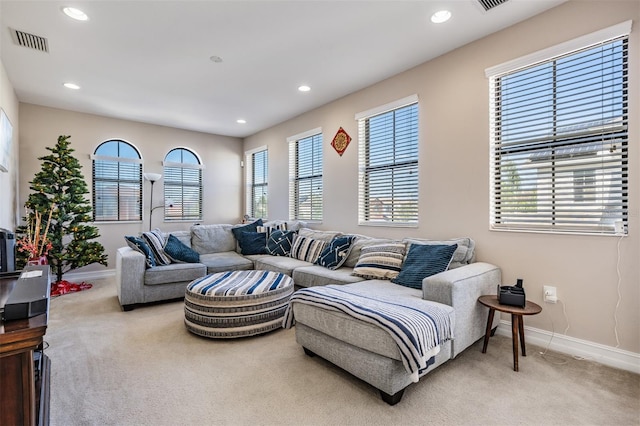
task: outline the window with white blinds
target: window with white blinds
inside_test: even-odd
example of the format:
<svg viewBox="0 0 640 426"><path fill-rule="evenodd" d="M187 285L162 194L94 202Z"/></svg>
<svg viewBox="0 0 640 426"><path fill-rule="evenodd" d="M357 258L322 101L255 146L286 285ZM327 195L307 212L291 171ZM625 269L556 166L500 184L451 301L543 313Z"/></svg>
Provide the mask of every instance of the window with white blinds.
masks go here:
<svg viewBox="0 0 640 426"><path fill-rule="evenodd" d="M318 128L293 137L289 138L289 213L290 219L310 221L322 221L323 217L323 143L322 130Z"/></svg>
<svg viewBox="0 0 640 426"><path fill-rule="evenodd" d="M489 75L491 103L491 228L498 230L601 234L615 234L615 222L620 223L626 234L628 214L628 36L623 35L571 51L531 65L495 75Z"/></svg>
<svg viewBox="0 0 640 426"><path fill-rule="evenodd" d="M419 196L418 163L418 104L416 95L355 116L359 126L359 223L370 225L405 226L416 226L418 222L418 200Z"/></svg>
<svg viewBox="0 0 640 426"><path fill-rule="evenodd" d="M199 158L193 151L185 148L175 148L166 155L163 163L164 197L164 214L165 220L191 220L196 221L202 219L202 165Z"/></svg>
<svg viewBox="0 0 640 426"><path fill-rule="evenodd" d="M141 157L137 149L127 142L120 140L108 140L98 146L91 157L92 161L92 183L93 221L137 221L142 220L142 166Z"/></svg>
<svg viewBox="0 0 640 426"><path fill-rule="evenodd" d="M260 149L246 153L246 157L247 169L246 167L247 197L247 214L252 218L268 218L268 151L265 147Z"/></svg>

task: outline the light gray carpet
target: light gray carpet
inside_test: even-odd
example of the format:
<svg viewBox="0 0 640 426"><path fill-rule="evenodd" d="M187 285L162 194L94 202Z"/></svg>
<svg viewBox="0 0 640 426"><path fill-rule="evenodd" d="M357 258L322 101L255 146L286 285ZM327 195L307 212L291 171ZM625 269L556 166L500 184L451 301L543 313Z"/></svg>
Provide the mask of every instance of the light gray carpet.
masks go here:
<svg viewBox="0 0 640 426"><path fill-rule="evenodd" d="M318 357L308 358L296 343L293 330L278 330L263 336L233 340L210 340L192 335L184 327L182 302L174 302L140 308L130 312L122 312L118 306L114 279L95 280L93 289L51 300L49 327L45 338L50 347L45 351L52 361L51 424L56 425L297 425L548 425L640 425L640 376L564 355L540 357L540 347L528 346L529 356L520 359L520 373L512 371L511 340L500 336L491 338L487 354L481 354L481 341L409 387L400 403L392 407L382 402L376 390Z"/></svg>

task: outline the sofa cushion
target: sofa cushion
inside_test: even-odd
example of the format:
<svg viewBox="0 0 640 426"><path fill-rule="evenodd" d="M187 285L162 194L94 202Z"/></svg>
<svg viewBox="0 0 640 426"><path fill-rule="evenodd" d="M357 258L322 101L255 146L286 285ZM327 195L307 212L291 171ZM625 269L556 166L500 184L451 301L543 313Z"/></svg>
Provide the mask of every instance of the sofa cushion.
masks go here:
<svg viewBox="0 0 640 426"><path fill-rule="evenodd" d="M364 247L361 252L360 257L353 271L354 275L369 279L374 279L378 278L385 279L391 279L396 277L399 273L404 259L406 247L405 243L396 241L384 244L380 244Z"/></svg>
<svg viewBox="0 0 640 426"><path fill-rule="evenodd" d="M236 239L231 230L233 225L223 224L215 224L213 225L194 225L190 228L192 236L191 241L191 247L200 254L218 253L236 250Z"/></svg>
<svg viewBox="0 0 640 426"><path fill-rule="evenodd" d="M349 235L335 237L323 250L316 261L316 264L331 269L336 269L342 266L346 260L352 246L352 244L356 237Z"/></svg>
<svg viewBox="0 0 640 426"><path fill-rule="evenodd" d="M242 255L267 254L267 232L247 232L249 231L236 234Z"/></svg>
<svg viewBox="0 0 640 426"><path fill-rule="evenodd" d="M347 284L364 281L364 278L352 275L353 268L342 267L337 269L330 269L317 265L311 266L303 266L295 269L292 276L296 285L302 287L309 287L333 284Z"/></svg>
<svg viewBox="0 0 640 426"><path fill-rule="evenodd" d="M219 272L237 270L248 270L253 269L253 262L234 251L228 251L226 252L203 254L200 257L200 262L207 266L207 274Z"/></svg>
<svg viewBox="0 0 640 426"><path fill-rule="evenodd" d="M418 289L422 289L422 280L427 277L447 270L458 245L429 245L411 244L401 270L397 277L392 280L393 283L399 284L404 286Z"/></svg>
<svg viewBox="0 0 640 426"><path fill-rule="evenodd" d="M312 263L314 263L326 245L326 242L322 240L318 240L308 237L297 235L291 248L290 257Z"/></svg>
<svg viewBox="0 0 640 426"><path fill-rule="evenodd" d="M192 249L186 245L175 236L171 234L169 234L167 241L164 247L164 251L171 260L176 263L184 262L187 263L198 263L199 261L200 255Z"/></svg>
<svg viewBox="0 0 640 426"><path fill-rule="evenodd" d="M315 230L308 228L302 228L298 230L298 235L305 237L311 238L315 240L321 240L327 242L332 241L336 236L344 235L340 232L336 231L329 231Z"/></svg>
<svg viewBox="0 0 640 426"><path fill-rule="evenodd" d="M401 361L401 356L397 344L386 331L381 328L364 322L343 313L328 310L318 307L300 303L294 303L293 307L296 323L300 323L319 331L332 337L355 346L383 356ZM399 301L409 298L416 299L421 299L421 291L414 289L397 285L385 280L370 280L347 285L352 288L361 289L370 296L383 295L387 298L397 296ZM455 324L455 313L452 307L434 302L424 300L424 304L436 304L450 316L452 324Z"/></svg>
<svg viewBox="0 0 640 426"><path fill-rule="evenodd" d="M203 264L197 263L174 263L172 264L153 267L146 270L144 277L144 285L154 285L171 284L179 282L189 282L195 279L200 278L206 275L206 268Z"/></svg>
<svg viewBox="0 0 640 426"><path fill-rule="evenodd" d="M415 238L405 238L403 241L408 244L420 244L443 245L450 245L457 244L457 248L454 254L449 268L452 269L471 263L475 260L475 242L470 238L464 237L466 238L456 238L448 240L434 240Z"/></svg>
<svg viewBox="0 0 640 426"><path fill-rule="evenodd" d="M267 243L266 251L270 254L276 256L289 256L296 233L295 231L289 231L275 230L270 233Z"/></svg>
<svg viewBox="0 0 640 426"><path fill-rule="evenodd" d="M157 265L167 265L171 263L171 259L168 257L164 251L165 240L163 235L159 228L151 231L142 233L142 237L152 251Z"/></svg>
<svg viewBox="0 0 640 426"><path fill-rule="evenodd" d="M145 256L145 260L147 268L156 266L156 262L152 252L150 248L145 241L141 238L133 236L125 236L125 240L128 246L134 250L139 252Z"/></svg>
<svg viewBox="0 0 640 426"><path fill-rule="evenodd" d="M308 262L286 256L265 256L254 260L255 268L257 270L268 270L282 273L291 277L293 277L293 270L304 266L311 266L312 264Z"/></svg>

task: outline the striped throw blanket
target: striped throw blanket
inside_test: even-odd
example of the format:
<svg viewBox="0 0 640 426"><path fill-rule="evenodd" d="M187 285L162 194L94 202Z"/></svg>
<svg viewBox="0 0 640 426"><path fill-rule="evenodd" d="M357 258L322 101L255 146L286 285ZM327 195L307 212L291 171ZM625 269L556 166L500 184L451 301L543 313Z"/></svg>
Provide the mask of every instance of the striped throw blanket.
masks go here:
<svg viewBox="0 0 640 426"><path fill-rule="evenodd" d="M385 298L378 295L373 296L341 285L329 285L302 289L295 292L290 299L283 322L283 328L291 328L295 321L292 307L294 303L300 303L340 312L381 328L389 333L398 346L403 364L413 381L417 382L420 375L431 364L430 359L440 351L440 343L453 338L453 331L449 314L437 305L404 298Z"/></svg>

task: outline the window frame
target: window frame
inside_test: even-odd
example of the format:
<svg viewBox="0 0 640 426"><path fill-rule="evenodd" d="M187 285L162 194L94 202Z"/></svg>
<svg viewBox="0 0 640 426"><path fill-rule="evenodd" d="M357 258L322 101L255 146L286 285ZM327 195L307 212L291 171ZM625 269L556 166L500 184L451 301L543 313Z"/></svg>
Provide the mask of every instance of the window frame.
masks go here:
<svg viewBox="0 0 640 426"><path fill-rule="evenodd" d="M418 94L415 94L356 114L355 119L358 125L358 137L359 141L358 158L359 169L358 174L358 224L365 226L402 227L418 227L420 214L420 172L419 168L420 148L420 110ZM393 162L380 166L370 166L371 141L368 137L370 119L380 117L385 114L398 112L408 107L415 107L415 120L410 123L411 131L410 142L401 147L401 152L406 155L408 151L415 151L410 157L401 161L394 155ZM389 204L383 207L385 211L391 211L391 220L372 219L374 207L371 198L371 186L373 171L390 171L394 176L399 173L398 184L391 184L388 189L394 194L406 194L402 197L393 194ZM392 142L394 149L398 148L397 142L398 130L394 121ZM415 193L415 199L408 203L401 203L401 198L408 197L409 192ZM414 175L411 179L401 176L407 174ZM409 215L408 221L402 217ZM407 182L413 186L406 186ZM409 209L409 214L407 214L407 205Z"/></svg>
<svg viewBox="0 0 640 426"><path fill-rule="evenodd" d="M629 204L628 151L629 140L628 127L630 93L628 87L629 53L628 38L631 28L631 21L627 21L487 69L485 73L489 81L490 103L490 230L583 235L620 235L616 222L622 223L623 235L628 233ZM561 110L553 109L550 115L553 125L551 133L533 140L529 134L509 140L504 129L502 115L510 113L504 103L500 85L503 78L514 77L547 65L553 70L551 99L555 102L571 84L568 78L563 85L556 75L555 64L574 60L601 46L603 51L616 43L621 43L619 96L606 99L613 99L611 109L620 107L620 121L610 119L606 121L605 107L601 106L599 124L573 129L560 123ZM545 150L552 154L544 160L548 165L546 170L539 164L536 172L527 172L526 178L535 194L514 194L506 192L511 187L503 175L508 165L509 154L517 150L522 154L531 153L530 162L539 161ZM512 206L519 198L530 213L521 214ZM604 91L605 84L580 93L587 99L599 90ZM542 95L538 94L539 98L529 101L533 106L542 105ZM609 181L620 184L620 190L605 186ZM590 144L600 146L599 151L587 152ZM589 188L593 172L601 184L596 183ZM613 65L618 57L600 63ZM612 194L615 198L611 208L607 200ZM535 116L531 116L528 122L535 123ZM549 211L546 215L538 212L545 209ZM601 201L595 199L599 190ZM522 169L514 174L519 178ZM550 175L549 183L543 178ZM576 70L569 75L575 78Z"/></svg>
<svg viewBox="0 0 640 426"><path fill-rule="evenodd" d="M289 220L302 220L309 223L322 223L324 214L324 141L322 128L318 127L287 138L289 149ZM310 182L309 194L311 201L310 214L306 216L302 213L299 197L302 182ZM309 164L304 163L301 167L300 146L301 143L317 144L311 148L312 152ZM300 176L300 167L310 168L311 173ZM319 188L312 188L318 180L320 184ZM319 151L318 156L314 155L317 148ZM319 166L320 173L315 172ZM319 215L314 214L319 211Z"/></svg>
<svg viewBox="0 0 640 426"><path fill-rule="evenodd" d="M143 173L142 167L143 161L140 152L136 146L130 142L123 139L115 138L105 140L98 145L90 156L92 163L92 218L94 223L115 223L138 222L142 222L142 209ZM104 214L98 217L98 198L105 197L101 190L95 185L99 182L108 182L116 184L117 189L116 202L116 219L107 219ZM121 211L122 207L121 185L125 184L137 184L137 189L133 190L137 194L133 202L137 203L137 207L132 208L131 211L135 216L133 218ZM117 151L120 152L120 143L125 144L129 147L137 154L138 158L100 155L95 153L107 143L118 143ZM116 179L96 178L96 162L116 162L118 170ZM121 179L120 164L138 164L137 179ZM127 217L121 220L121 216Z"/></svg>
<svg viewBox="0 0 640 426"><path fill-rule="evenodd" d="M268 208L269 156L268 147L265 145L245 152L245 180L246 184L245 195L245 214L251 218L261 218L266 219L268 216ZM265 159L264 182L256 183L255 168L256 170L256 154L265 153ZM257 188L261 189L261 194L266 196L266 201L262 213L264 214L256 215L260 212L256 204L254 204Z"/></svg>
<svg viewBox="0 0 640 426"><path fill-rule="evenodd" d="M151 206L152 209L163 207L165 222L197 222L203 220L203 179L202 172L204 166L200 157L193 149L182 146L169 149L162 162L163 168L163 206ZM184 204L185 196L185 188L197 188L198 199L196 207L198 211L198 215L191 215L185 214ZM193 155L198 164L170 161L166 159L171 153L180 150L185 151ZM198 175L197 182L185 182L184 170L197 170ZM170 174L168 169L179 169L181 177L180 184L169 179ZM182 188L178 203L174 199L174 194L170 191L177 188ZM179 216L175 214L176 204L180 204L181 213Z"/></svg>

